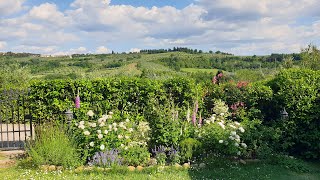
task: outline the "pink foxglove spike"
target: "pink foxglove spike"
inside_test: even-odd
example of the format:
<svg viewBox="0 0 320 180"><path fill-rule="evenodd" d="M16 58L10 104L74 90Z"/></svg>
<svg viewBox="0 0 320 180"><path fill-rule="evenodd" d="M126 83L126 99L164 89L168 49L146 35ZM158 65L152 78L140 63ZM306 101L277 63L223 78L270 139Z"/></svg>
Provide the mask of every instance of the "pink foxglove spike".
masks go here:
<svg viewBox="0 0 320 180"><path fill-rule="evenodd" d="M78 108L76 109L80 108L80 102L79 89L76 97L75 100L75 108Z"/></svg>

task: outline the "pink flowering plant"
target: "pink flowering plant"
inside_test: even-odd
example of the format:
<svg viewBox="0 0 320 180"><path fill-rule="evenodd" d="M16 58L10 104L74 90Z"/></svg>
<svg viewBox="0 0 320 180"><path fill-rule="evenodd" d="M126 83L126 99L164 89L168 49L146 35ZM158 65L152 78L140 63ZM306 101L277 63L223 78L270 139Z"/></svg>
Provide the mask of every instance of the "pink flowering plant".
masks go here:
<svg viewBox="0 0 320 180"><path fill-rule="evenodd" d="M114 113L110 112L97 119L88 118L90 120L74 122L73 126L75 137L78 143L84 159L88 159L88 157L92 157L96 152L109 150L114 149L120 150L122 152L126 151L134 147L146 147L149 140L149 134L150 128L148 122L143 121L135 122L127 118L119 122L115 122L113 119L113 114ZM90 118L94 116L94 111L89 110L87 114Z"/></svg>
<svg viewBox="0 0 320 180"><path fill-rule="evenodd" d="M228 119L230 115L228 106L223 101L219 100L215 100L213 110L214 114L210 117L204 120L204 124L196 130L196 136L200 142L203 142L204 148L207 152L217 153L221 154L230 155L240 155L246 151L247 145L242 140L241 136L243 136L245 132L244 128L240 123L236 121L234 122Z"/></svg>

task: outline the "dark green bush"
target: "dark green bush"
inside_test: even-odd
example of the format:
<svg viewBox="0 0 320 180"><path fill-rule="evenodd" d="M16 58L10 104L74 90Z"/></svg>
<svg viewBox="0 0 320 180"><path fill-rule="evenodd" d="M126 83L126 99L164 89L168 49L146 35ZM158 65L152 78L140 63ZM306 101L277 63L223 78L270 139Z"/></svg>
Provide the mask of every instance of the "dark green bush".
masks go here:
<svg viewBox="0 0 320 180"><path fill-rule="evenodd" d="M274 106L278 108L275 113L281 112L280 111L284 106L289 114L289 118L287 119L275 122L275 125L279 127L283 132L281 141L279 145L281 149L287 151L292 154L300 155L306 158L320 158L320 85L320 71L305 70L297 69L290 69L281 72L269 83L274 91Z"/></svg>

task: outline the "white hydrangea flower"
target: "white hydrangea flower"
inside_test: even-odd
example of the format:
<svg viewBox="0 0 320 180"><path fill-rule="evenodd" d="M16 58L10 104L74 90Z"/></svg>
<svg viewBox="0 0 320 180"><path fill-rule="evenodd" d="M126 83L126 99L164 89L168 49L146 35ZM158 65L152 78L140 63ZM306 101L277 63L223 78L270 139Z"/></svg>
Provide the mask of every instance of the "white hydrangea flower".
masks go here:
<svg viewBox="0 0 320 180"><path fill-rule="evenodd" d="M110 110L109 115L113 115L113 111L112 113Z"/></svg>
<svg viewBox="0 0 320 180"><path fill-rule="evenodd" d="M91 123L90 126L94 128L96 127L96 123Z"/></svg>
<svg viewBox="0 0 320 180"><path fill-rule="evenodd" d="M243 148L247 148L247 145L245 143L241 143L241 145Z"/></svg>
<svg viewBox="0 0 320 180"><path fill-rule="evenodd" d="M231 133L230 133L232 136L236 136L236 132L235 131L231 131Z"/></svg>
<svg viewBox="0 0 320 180"><path fill-rule="evenodd" d="M117 123L115 123L111 124L115 127L117 126Z"/></svg>
<svg viewBox="0 0 320 180"><path fill-rule="evenodd" d="M232 136L229 136L230 141L231 140L232 140L236 139Z"/></svg>
<svg viewBox="0 0 320 180"><path fill-rule="evenodd" d="M118 138L121 139L123 138L123 135L118 135Z"/></svg>
<svg viewBox="0 0 320 180"><path fill-rule="evenodd" d="M102 134L98 134L98 139L102 139L103 137L103 135Z"/></svg>
<svg viewBox="0 0 320 180"><path fill-rule="evenodd" d="M239 143L236 142L235 144L234 142L234 146L239 147Z"/></svg>
<svg viewBox="0 0 320 180"><path fill-rule="evenodd" d="M235 135L235 139L240 139L240 136L239 135Z"/></svg>
<svg viewBox="0 0 320 180"><path fill-rule="evenodd" d="M119 129L115 127L113 129L115 132Z"/></svg>
<svg viewBox="0 0 320 180"><path fill-rule="evenodd" d="M224 142L223 140L219 140L219 142L220 144Z"/></svg>
<svg viewBox="0 0 320 180"><path fill-rule="evenodd" d="M241 152L239 151L238 150L237 155L241 155Z"/></svg>
<svg viewBox="0 0 320 180"><path fill-rule="evenodd" d="M84 121L80 121L79 123L80 125L84 125L85 122Z"/></svg>
<svg viewBox="0 0 320 180"><path fill-rule="evenodd" d="M233 123L238 126L240 126L240 123L236 121Z"/></svg>
<svg viewBox="0 0 320 180"><path fill-rule="evenodd" d="M85 129L85 126L82 124L81 124L77 127L80 129Z"/></svg>
<svg viewBox="0 0 320 180"><path fill-rule="evenodd" d="M130 137L126 135L125 134L125 139L129 139Z"/></svg>
<svg viewBox="0 0 320 180"><path fill-rule="evenodd" d="M91 134L89 133L91 132L87 131L82 132L85 134L83 135L89 136Z"/></svg>
<svg viewBox="0 0 320 180"><path fill-rule="evenodd" d="M126 121L127 123L131 121L127 118L125 121Z"/></svg>
<svg viewBox="0 0 320 180"><path fill-rule="evenodd" d="M245 131L243 127L239 127L240 132L242 133L246 132Z"/></svg>
<svg viewBox="0 0 320 180"><path fill-rule="evenodd" d="M235 126L231 124L229 124L230 127L234 129L236 129L236 126Z"/></svg>
<svg viewBox="0 0 320 180"><path fill-rule="evenodd" d="M97 133L100 134L101 134L101 130L97 130Z"/></svg>
<svg viewBox="0 0 320 180"><path fill-rule="evenodd" d="M235 139L236 142L240 143L240 139Z"/></svg>
<svg viewBox="0 0 320 180"><path fill-rule="evenodd" d="M105 148L105 145L103 144L100 145L100 149L102 152Z"/></svg>
<svg viewBox="0 0 320 180"><path fill-rule="evenodd" d="M128 132L129 130L129 132L133 132L133 128L129 128Z"/></svg>
<svg viewBox="0 0 320 180"><path fill-rule="evenodd" d="M110 131L112 130L112 125L110 125L108 126Z"/></svg>
<svg viewBox="0 0 320 180"><path fill-rule="evenodd" d="M92 148L94 146L94 142L90 142L89 144Z"/></svg>
<svg viewBox="0 0 320 180"><path fill-rule="evenodd" d="M90 109L87 113L88 116L92 117L94 114L95 113L91 110Z"/></svg>
<svg viewBox="0 0 320 180"><path fill-rule="evenodd" d="M108 130L106 130L105 129L104 134L108 134Z"/></svg>
<svg viewBox="0 0 320 180"><path fill-rule="evenodd" d="M222 127L220 128L225 129L225 126L223 122L218 122L218 124Z"/></svg>
<svg viewBox="0 0 320 180"><path fill-rule="evenodd" d="M103 122L102 121L99 125L99 127L101 127L105 126L105 123Z"/></svg>

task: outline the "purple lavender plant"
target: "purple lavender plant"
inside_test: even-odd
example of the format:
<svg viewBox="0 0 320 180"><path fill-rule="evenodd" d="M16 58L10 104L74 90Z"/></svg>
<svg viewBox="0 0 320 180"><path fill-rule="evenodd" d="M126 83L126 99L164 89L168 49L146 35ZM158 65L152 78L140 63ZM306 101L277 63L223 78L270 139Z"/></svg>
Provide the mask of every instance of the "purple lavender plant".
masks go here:
<svg viewBox="0 0 320 180"><path fill-rule="evenodd" d="M122 160L123 159L119 158L119 150L115 149L111 149L103 152L96 152L92 158L93 159L89 159L89 163L88 163L90 166L95 165L95 166L110 167L116 165L120 165L122 164Z"/></svg>
<svg viewBox="0 0 320 180"><path fill-rule="evenodd" d="M179 151L178 147L176 150L173 146L169 149L168 154L168 158L171 164L173 164L173 165L177 163L180 163L180 158Z"/></svg>
<svg viewBox="0 0 320 180"><path fill-rule="evenodd" d="M165 165L167 156L166 155L166 147L161 145L157 147L156 145L154 149L152 149L152 153L154 154L158 164L163 165Z"/></svg>

